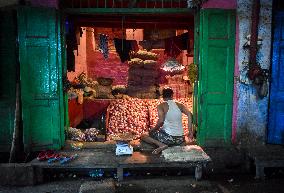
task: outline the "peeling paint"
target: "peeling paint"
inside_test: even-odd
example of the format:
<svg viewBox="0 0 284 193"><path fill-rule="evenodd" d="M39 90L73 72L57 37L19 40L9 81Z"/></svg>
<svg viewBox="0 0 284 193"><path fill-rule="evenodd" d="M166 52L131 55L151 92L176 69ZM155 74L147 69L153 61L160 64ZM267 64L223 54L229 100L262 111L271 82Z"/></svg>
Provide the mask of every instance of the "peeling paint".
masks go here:
<svg viewBox="0 0 284 193"><path fill-rule="evenodd" d="M239 23L239 44L238 57L237 61L236 66L239 70L239 81L236 85L237 99L237 106L236 129L238 141L242 141L241 137L244 136L241 134L246 133L250 137L258 140L259 143L265 143L268 114L268 96L261 99L258 97L255 89L252 85L250 80L247 79L246 72L247 66L249 59L249 51L244 49L243 50L243 46L247 40L246 41L246 36L250 34L251 24L251 13L252 1L246 0L238 0L237 14ZM271 61L271 33L272 11L272 1L268 0L261 0L259 27L259 37L263 37L262 45L259 50L257 54L257 62L265 69L269 69Z"/></svg>

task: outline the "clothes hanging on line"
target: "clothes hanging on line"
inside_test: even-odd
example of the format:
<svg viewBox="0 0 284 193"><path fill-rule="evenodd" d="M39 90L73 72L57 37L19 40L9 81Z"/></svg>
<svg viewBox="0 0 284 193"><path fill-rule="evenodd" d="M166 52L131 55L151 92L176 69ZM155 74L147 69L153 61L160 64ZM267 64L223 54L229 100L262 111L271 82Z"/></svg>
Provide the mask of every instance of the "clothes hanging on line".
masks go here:
<svg viewBox="0 0 284 193"><path fill-rule="evenodd" d="M165 39L165 49L164 53L169 56L176 58L182 51L183 50L187 50L188 48L189 33L188 32L174 37L172 37Z"/></svg>
<svg viewBox="0 0 284 193"><path fill-rule="evenodd" d="M165 41L164 39L160 39L158 40L147 40L139 41L139 45L140 45L145 49L148 51L152 50L153 49L164 49L165 47Z"/></svg>
<svg viewBox="0 0 284 193"><path fill-rule="evenodd" d="M137 41L135 40L129 40L114 38L114 42L116 50L120 58L122 63L126 61L130 60L130 52L133 51L137 52L139 50L138 48Z"/></svg>
<svg viewBox="0 0 284 193"><path fill-rule="evenodd" d="M76 27L75 33L76 35L76 39L77 45L80 45L80 38L82 37L83 33L83 31L81 27Z"/></svg>
<svg viewBox="0 0 284 193"><path fill-rule="evenodd" d="M105 59L107 59L109 54L108 43L108 36L104 34L99 34L99 50L103 55Z"/></svg>
<svg viewBox="0 0 284 193"><path fill-rule="evenodd" d="M139 48L136 40L130 40L131 42L132 51L137 52L139 51Z"/></svg>
<svg viewBox="0 0 284 193"><path fill-rule="evenodd" d="M67 64L67 71L75 71L75 59L74 50L77 50L77 57L78 55L78 46L80 43L80 37L81 37L83 32L81 27L78 27L74 25L73 21L70 21L66 22L66 46Z"/></svg>
<svg viewBox="0 0 284 193"><path fill-rule="evenodd" d="M188 48L189 34L187 31L186 33L176 36L164 39L154 40L144 40L139 42L139 46L140 45L145 49L148 51L152 49L165 49L165 54L172 57L176 57L180 54L182 50L187 50Z"/></svg>
<svg viewBox="0 0 284 193"><path fill-rule="evenodd" d="M76 72L75 71L75 56L73 51L73 47L69 45L67 45L67 50L66 48L67 52L66 54L67 56L67 70L70 71Z"/></svg>

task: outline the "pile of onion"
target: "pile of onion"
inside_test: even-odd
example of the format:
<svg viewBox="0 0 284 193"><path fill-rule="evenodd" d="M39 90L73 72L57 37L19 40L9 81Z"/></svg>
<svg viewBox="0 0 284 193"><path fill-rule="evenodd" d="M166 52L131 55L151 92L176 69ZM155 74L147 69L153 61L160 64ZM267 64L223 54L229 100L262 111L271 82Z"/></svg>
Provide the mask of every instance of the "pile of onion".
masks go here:
<svg viewBox="0 0 284 193"><path fill-rule="evenodd" d="M107 124L108 132L108 140L115 139L119 135L123 133L127 133L132 134L134 138L138 138L144 133L148 131L148 130L156 125L158 118L157 106L164 101L161 99L153 99L145 100L134 98L127 99L118 99L113 101L110 105L108 109L109 113L108 126ZM191 98L184 98L182 99L177 99L174 101L184 104L192 113L192 105ZM186 135L188 132L188 121L187 116L183 114L182 119L182 123Z"/></svg>
<svg viewBox="0 0 284 193"><path fill-rule="evenodd" d="M109 110L108 131L108 138L111 139L119 134L124 133L130 133L136 137L134 138L139 138L144 132L148 131L149 127L149 118L148 114L147 101L142 100L133 98L129 98L131 99L120 99L113 101L110 105L108 109Z"/></svg>

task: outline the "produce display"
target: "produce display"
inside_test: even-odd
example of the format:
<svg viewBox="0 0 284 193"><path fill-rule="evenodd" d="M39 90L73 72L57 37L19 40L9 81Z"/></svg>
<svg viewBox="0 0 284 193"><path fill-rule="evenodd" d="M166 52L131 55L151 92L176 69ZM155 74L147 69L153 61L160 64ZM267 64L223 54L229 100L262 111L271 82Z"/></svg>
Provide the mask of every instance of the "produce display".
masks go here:
<svg viewBox="0 0 284 193"><path fill-rule="evenodd" d="M80 104L83 104L84 90L82 89L75 89L71 87L68 91L68 94L69 98L77 98L77 102ZM94 92L94 95L96 95L96 92Z"/></svg>
<svg viewBox="0 0 284 193"><path fill-rule="evenodd" d="M76 79L75 77L75 82L77 78L78 83L77 81L78 84L79 82L79 84L93 88L95 88L96 85L98 85L98 82L94 80L93 80L90 78L88 78L85 72L82 72Z"/></svg>
<svg viewBox="0 0 284 193"><path fill-rule="evenodd" d="M128 62L128 63L130 67L134 66L138 67L142 67L143 65L144 64L142 59L136 58L134 58L129 61Z"/></svg>
<svg viewBox="0 0 284 193"><path fill-rule="evenodd" d="M85 134L79 129L70 127L67 132L68 132L68 138L75 141L85 141Z"/></svg>
<svg viewBox="0 0 284 193"><path fill-rule="evenodd" d="M159 82L158 83L159 72L156 67L157 65L157 54L150 52L139 50L138 52L134 53L132 53L132 59L128 62L129 66L128 75L128 86L127 88L128 92L127 94L132 97L146 99L153 99L157 98L157 95L156 88ZM151 89L154 85L155 89L151 91Z"/></svg>
<svg viewBox="0 0 284 193"><path fill-rule="evenodd" d="M86 141L93 142L97 140L97 136L99 135L99 131L95 128L88 128L90 129L86 129L84 133L85 133L85 137Z"/></svg>
<svg viewBox="0 0 284 193"><path fill-rule="evenodd" d="M154 127L158 119L157 106L164 101L161 99L141 100L143 99L126 99L124 100L116 100L111 103L108 109L109 115L108 123L107 127L108 131L108 139L111 140L115 138L120 134L125 133L129 133L135 136L134 138L139 138L143 133L148 131L150 128ZM191 99L187 98L183 98L185 99L180 99L174 100L185 105L191 112L192 108ZM183 115L182 120L183 127L185 131L185 134L188 134L188 120L186 115Z"/></svg>
<svg viewBox="0 0 284 193"><path fill-rule="evenodd" d="M118 135L122 133L129 133L133 134L136 138L140 137L142 133L146 132L149 128L148 120L149 120L148 114L147 101L142 100L138 99L126 99L122 100L118 99L114 101L113 101L108 108L109 117L108 122L107 128L108 130L108 138L111 139L115 138Z"/></svg>
<svg viewBox="0 0 284 193"><path fill-rule="evenodd" d="M80 129L70 127L67 132L68 132L68 138L74 141L82 141L93 142L97 140L97 135L98 137L99 131L95 128L90 128L83 131Z"/></svg>
<svg viewBox="0 0 284 193"><path fill-rule="evenodd" d="M126 134L132 135L134 139L140 138L142 134L155 126L158 120L157 106L164 101L159 99L162 88L166 86L171 88L174 92L173 98L178 102L184 104L192 112L192 101L188 94L188 79L183 78L185 69L184 65L180 63L175 59L162 58L158 60L159 54L143 50L137 52L131 52L131 59L128 63L128 69L120 73L128 73L126 81L120 83L126 85L113 85L114 79L105 77L98 77L91 74L95 79L93 80L87 77L86 73L82 73L74 79L68 92L70 98L77 97L78 103L83 104L84 97L90 99L109 99L106 118L106 123L103 134L110 140L116 140L122 137L120 136ZM96 141L100 132L95 128L88 128L91 127L99 127L95 125L90 125L87 129L79 126L76 128L68 128L68 135L71 140L80 141ZM184 133L188 135L188 119L186 115L182 115L182 124L184 129ZM85 104L88 105L87 101Z"/></svg>
<svg viewBox="0 0 284 193"><path fill-rule="evenodd" d="M69 99L76 98L78 98L78 103L81 104L83 103L83 98L86 97L89 99L113 99L115 98L112 93L112 90L117 89L117 87L112 87L112 82L114 81L110 78L99 77L95 80L91 79L86 76L86 73L82 72L81 74L72 81L71 86L68 90L68 93ZM124 93L126 93L126 86L124 85L119 85L120 87L124 86Z"/></svg>
<svg viewBox="0 0 284 193"><path fill-rule="evenodd" d="M138 50L140 51L131 53L131 57L134 58L140 58L142 60L155 60L155 62L158 58L158 55L156 53L150 52L143 50Z"/></svg>
<svg viewBox="0 0 284 193"><path fill-rule="evenodd" d="M155 100L150 100L148 101L149 117L149 125L152 129L155 126L158 120L158 115L157 106L163 102L163 99L153 99Z"/></svg>
<svg viewBox="0 0 284 193"><path fill-rule="evenodd" d="M146 60L144 61L143 62L144 65L142 66L146 69L153 69L157 67L157 61L151 60Z"/></svg>
<svg viewBox="0 0 284 193"><path fill-rule="evenodd" d="M182 64L178 63L176 59L171 59L169 60L163 65L162 70L166 71L164 72L173 73L171 74L179 73L183 72L185 68Z"/></svg>

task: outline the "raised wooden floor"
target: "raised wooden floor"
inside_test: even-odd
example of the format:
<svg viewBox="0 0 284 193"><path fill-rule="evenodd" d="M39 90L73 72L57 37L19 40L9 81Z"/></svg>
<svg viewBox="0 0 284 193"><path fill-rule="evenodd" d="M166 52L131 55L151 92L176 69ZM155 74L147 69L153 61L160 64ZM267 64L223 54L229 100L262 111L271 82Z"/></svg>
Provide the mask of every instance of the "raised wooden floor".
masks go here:
<svg viewBox="0 0 284 193"><path fill-rule="evenodd" d="M39 161L35 158L31 163L32 165L43 169L47 168L60 169L100 169L117 169L117 174L118 180L123 180L123 170L130 168L184 168L195 167L195 177L198 181L202 176L202 170L211 160L207 154L202 151L201 154L196 155L199 159L194 159L184 162L178 162L168 161L160 155L154 155L149 152L135 152L130 156L116 156L114 150L111 145L110 148L82 149L80 150L67 150L59 151L60 155L64 155L69 156L77 154L78 156L77 158L65 164L61 164L57 161L49 164L47 161Z"/></svg>

